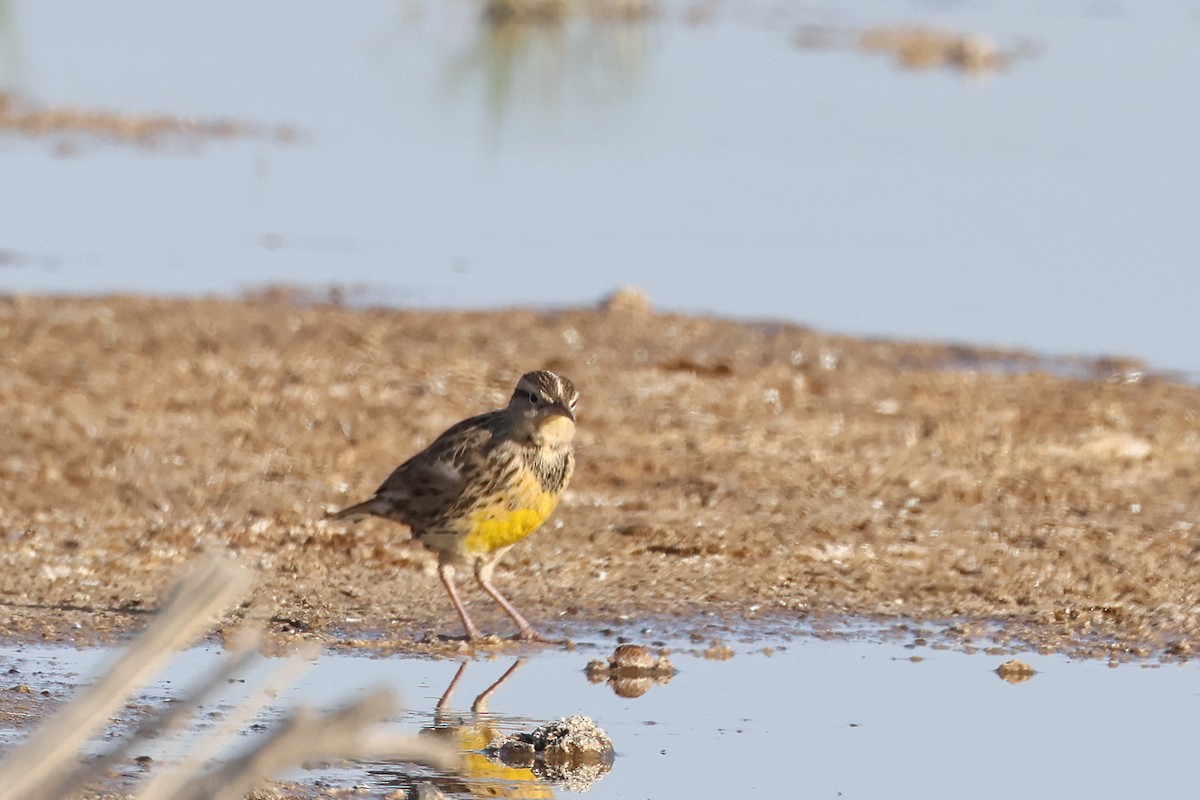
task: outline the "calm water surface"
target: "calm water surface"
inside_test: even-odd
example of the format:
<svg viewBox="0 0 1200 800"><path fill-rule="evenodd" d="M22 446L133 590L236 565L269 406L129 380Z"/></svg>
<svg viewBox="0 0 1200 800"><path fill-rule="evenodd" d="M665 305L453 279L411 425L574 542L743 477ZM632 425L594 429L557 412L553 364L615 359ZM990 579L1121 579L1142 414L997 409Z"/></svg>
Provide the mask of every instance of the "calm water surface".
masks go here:
<svg viewBox="0 0 1200 800"><path fill-rule="evenodd" d="M610 772L592 785L587 796L602 798L740 797L977 798L1043 797L1106 798L1179 796L1194 756L1200 695L1195 664L1110 668L1099 662L1072 662L1060 657L1021 656L1039 671L1031 680L1011 686L993 672L1005 657L865 642L803 638L776 645L772 655L761 653L766 642L735 646L729 661L712 661L678 650L671 656L679 674L637 698L620 698L604 684L589 684L582 670L588 659L603 655L599 648L538 653L497 689L491 700L492 723L507 732L524 731L567 714L587 714L609 733L618 754ZM382 684L402 694L409 711L390 724L412 733L433 725L433 708L461 665L458 661L325 655L291 688L279 694L257 721L269 728L299 699L329 709ZM53 683L57 675L74 674L85 683L111 655L102 651L26 649L4 652L5 669L18 669L16 681ZM293 774L292 779L361 787L367 796L378 796L431 776L400 764L356 764ZM472 699L507 672L512 657L469 662L451 700L458 719L469 720ZM221 656L215 649L191 651L148 690L151 705L175 697ZM493 780L477 777L473 792L505 790L501 796L571 796L562 786ZM247 690L278 663L264 660L231 694ZM158 760L168 745L154 742L147 749ZM450 796L473 796L462 787Z"/></svg>
<svg viewBox="0 0 1200 800"><path fill-rule="evenodd" d="M360 2L69 3L62 0L0 0L0 86L33 104L290 126L299 134L291 144L268 135L215 141L170 140L153 149L68 133L35 138L0 131L0 291L229 293L272 282L359 287L362 301L426 307L589 304L622 283L643 286L659 307L791 320L829 330L1029 346L1048 353L1130 354L1166 369L1200 371L1200 224L1200 91L1200 5L1194 0L1021 0L1003 3L903 0L665 3L651 20L620 24L574 19L561 26L493 31L467 0ZM951 69L912 71L853 45L858 32L889 24L922 24L984 35L1026 55L996 74L975 78ZM816 26L835 35L829 48L799 47L796 34Z"/></svg>

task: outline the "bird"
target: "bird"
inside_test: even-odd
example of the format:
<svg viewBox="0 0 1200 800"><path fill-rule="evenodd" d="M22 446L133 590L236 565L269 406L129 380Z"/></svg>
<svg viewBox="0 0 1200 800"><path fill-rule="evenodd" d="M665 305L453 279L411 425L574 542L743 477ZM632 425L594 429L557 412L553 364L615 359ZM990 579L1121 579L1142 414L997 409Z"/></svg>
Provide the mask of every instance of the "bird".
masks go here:
<svg viewBox="0 0 1200 800"><path fill-rule="evenodd" d="M516 624L520 640L546 641L491 582L497 563L508 550L539 528L556 508L573 475L575 464L573 445L578 392L570 380L547 369L522 374L506 407L464 419L437 437L430 445L397 467L369 499L330 515L332 519L355 521L374 516L408 525L414 538L438 556L437 572L470 641L483 638L460 600L455 577L459 569L469 569L479 585Z"/></svg>

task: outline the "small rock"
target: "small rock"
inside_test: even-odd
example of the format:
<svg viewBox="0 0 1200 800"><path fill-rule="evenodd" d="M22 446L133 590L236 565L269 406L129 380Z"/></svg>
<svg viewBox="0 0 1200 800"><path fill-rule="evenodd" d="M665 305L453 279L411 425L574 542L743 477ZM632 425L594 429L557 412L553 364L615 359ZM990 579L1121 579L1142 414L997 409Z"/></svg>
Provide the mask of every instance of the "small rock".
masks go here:
<svg viewBox="0 0 1200 800"><path fill-rule="evenodd" d="M675 673L674 667L665 655L657 655L646 646L626 643L618 646L607 662L596 659L588 663L584 670L590 683L598 683L606 681L618 696L629 698L642 696L656 683L666 684Z"/></svg>
<svg viewBox="0 0 1200 800"><path fill-rule="evenodd" d="M722 661L732 659L734 655L733 649L719 641L714 641L702 654L705 659Z"/></svg>
<svg viewBox="0 0 1200 800"><path fill-rule="evenodd" d="M543 759L550 763L564 764L581 763L598 763L612 758L613 747L608 735L587 716L574 715L540 726L534 730L531 737L534 750L543 754Z"/></svg>
<svg viewBox="0 0 1200 800"><path fill-rule="evenodd" d="M511 767L528 768L541 780L561 784L570 791L579 792L585 791L610 770L614 759L613 745L607 734L588 717L576 715L540 726L531 733L509 736L491 743L485 752L489 757Z"/></svg>
<svg viewBox="0 0 1200 800"><path fill-rule="evenodd" d="M640 670L649 671L655 668L657 660L648 648L642 645L630 644L622 644L617 647L610 659L610 668L614 670Z"/></svg>
<svg viewBox="0 0 1200 800"><path fill-rule="evenodd" d="M1001 664L996 671L1000 678L1010 683L1016 684L1030 679L1037 673L1032 666L1024 662L1017 659L1012 659Z"/></svg>

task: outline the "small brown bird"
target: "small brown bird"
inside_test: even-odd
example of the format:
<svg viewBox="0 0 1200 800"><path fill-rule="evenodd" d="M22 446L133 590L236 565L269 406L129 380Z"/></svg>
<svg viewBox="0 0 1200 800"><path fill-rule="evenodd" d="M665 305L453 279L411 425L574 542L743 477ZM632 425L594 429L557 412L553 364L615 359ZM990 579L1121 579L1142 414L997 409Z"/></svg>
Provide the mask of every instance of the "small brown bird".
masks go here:
<svg viewBox="0 0 1200 800"><path fill-rule="evenodd" d="M491 582L496 562L513 546L537 529L552 514L574 471L573 439L578 392L569 380L544 369L522 375L506 408L468 418L448 429L429 446L396 468L370 499L334 514L332 518L356 521L372 515L407 524L415 538L439 556L438 572L470 640L481 636L459 598L454 576L457 568L469 566L482 589L516 622L521 639L545 641Z"/></svg>

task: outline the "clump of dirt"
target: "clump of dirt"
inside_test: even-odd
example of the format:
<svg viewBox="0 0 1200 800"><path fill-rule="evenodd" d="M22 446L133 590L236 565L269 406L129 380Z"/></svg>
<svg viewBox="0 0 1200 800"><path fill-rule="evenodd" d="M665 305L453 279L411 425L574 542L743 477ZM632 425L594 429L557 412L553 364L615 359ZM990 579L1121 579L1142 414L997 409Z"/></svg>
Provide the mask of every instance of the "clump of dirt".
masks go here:
<svg viewBox="0 0 1200 800"><path fill-rule="evenodd" d="M325 513L366 495L398 464L458 419L504 404L517 375L540 366L563 372L579 387L578 469L570 491L548 525L508 554L496 583L539 627L570 635L654 619L656 633L685 630L696 618L799 629L846 616L923 621L932 636L974 647L980 640L1107 658L1187 658L1200 632L1194 577L1200 564L1200 496L1194 488L1200 454L1200 390L1126 360L1046 364L1028 353L826 336L794 325L756 324L656 313L643 302L562 311L426 312L298 304L267 295L256 300L0 297L0 536L0 636L78 641L140 629L177 565L207 547L229 548L260 573L256 595L240 615L265 619L280 638L454 650L438 636L458 628L427 553L398 525L375 519L355 525L325 522ZM465 599L484 630L508 635L510 624L483 595L467 590Z"/></svg>
<svg viewBox="0 0 1200 800"><path fill-rule="evenodd" d="M713 641L709 647L700 652L700 655L707 660L722 661L726 661L732 659L734 655L734 650L730 647L722 642L718 641Z"/></svg>
<svg viewBox="0 0 1200 800"><path fill-rule="evenodd" d="M587 716L574 715L541 725L531 733L509 736L492 743L485 752L510 767L529 768L541 781L563 785L569 791L582 792L610 771L614 760L614 748L608 735Z"/></svg>
<svg viewBox="0 0 1200 800"><path fill-rule="evenodd" d="M618 646L607 660L594 659L588 662L584 670L590 683L606 682L617 695L629 698L642 696L655 684L666 684L677 672L665 654L654 652L644 645L625 643Z"/></svg>
<svg viewBox="0 0 1200 800"><path fill-rule="evenodd" d="M1010 683L1015 684L1021 683L1029 680L1036 674L1036 670L1032 666L1025 662L1018 659L1011 659L1002 663L996 670L997 675L1003 680Z"/></svg>
<svg viewBox="0 0 1200 800"><path fill-rule="evenodd" d="M612 760L613 754L613 745L606 733L589 718L585 716L575 715L544 724L533 731L531 738L535 751L543 754L548 761L566 763L588 763Z"/></svg>

